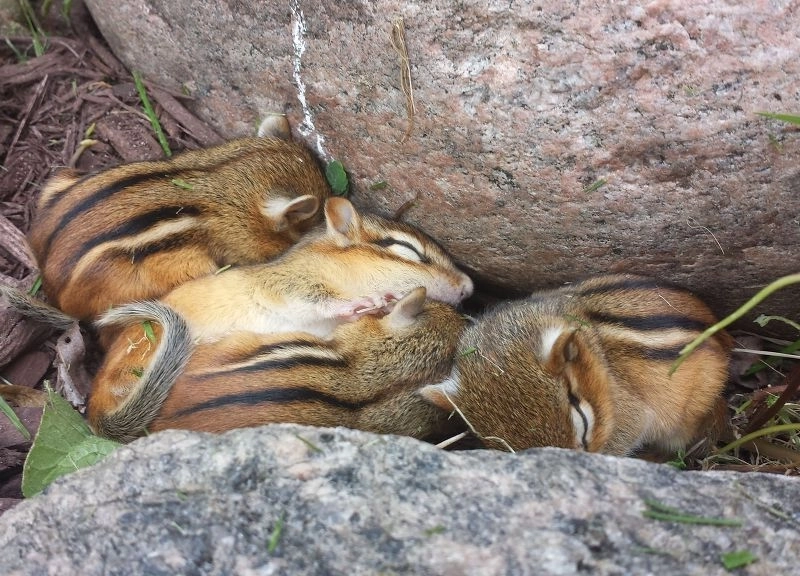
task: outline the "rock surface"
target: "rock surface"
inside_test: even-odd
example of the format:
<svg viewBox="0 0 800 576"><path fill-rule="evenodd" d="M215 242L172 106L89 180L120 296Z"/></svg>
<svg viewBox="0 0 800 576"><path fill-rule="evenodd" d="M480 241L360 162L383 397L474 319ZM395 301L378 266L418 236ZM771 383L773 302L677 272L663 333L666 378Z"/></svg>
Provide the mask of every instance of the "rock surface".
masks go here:
<svg viewBox="0 0 800 576"><path fill-rule="evenodd" d="M608 271L626 271L654 275L687 286L707 298L718 313L727 314L768 281L797 269L800 134L788 125L756 116L759 111L800 113L800 24L791 2L754 3L657 1L646 3L556 1L546 4L507 1L421 2L386 0L199 3L180 0L85 0L117 56L153 80L176 89L185 88L196 98L195 108L226 136L252 133L258 117L269 111L286 110L293 125L323 159L340 158L353 176L356 203L387 214L416 197L405 217L443 242L461 262L486 281L525 291ZM410 134L398 56L390 41L393 21L403 16L416 112ZM765 310L795 317L800 311L796 289L771 298Z"/></svg>
<svg viewBox="0 0 800 576"><path fill-rule="evenodd" d="M724 574L719 555L744 548L759 558L738 574L792 574L800 557L798 479L757 474L682 473L664 465L546 448L515 455L489 451L449 453L407 438L380 437L356 431L279 425L216 436L184 432L159 433L120 449L96 467L73 474L0 517L0 547L4 574L349 574L472 574L484 576L512 574ZM709 526L659 521L643 516L647 499L696 515L742 520L741 527Z"/></svg>

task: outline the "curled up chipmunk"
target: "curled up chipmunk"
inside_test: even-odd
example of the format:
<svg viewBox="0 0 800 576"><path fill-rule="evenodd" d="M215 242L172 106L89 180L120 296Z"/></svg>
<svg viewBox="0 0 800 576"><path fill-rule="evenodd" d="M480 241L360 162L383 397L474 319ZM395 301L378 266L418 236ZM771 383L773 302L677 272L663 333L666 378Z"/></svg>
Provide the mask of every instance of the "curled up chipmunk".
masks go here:
<svg viewBox="0 0 800 576"><path fill-rule="evenodd" d="M608 274L552 291L535 293L526 299L497 306L464 331L452 373L444 382L422 388L421 395L446 410L456 407L489 447L517 450L535 446L557 446L626 456L644 447L673 452L723 425L725 407L720 395L727 380L729 352L733 342L726 333L718 333L690 355L671 376L670 368L684 346L717 320L704 303L686 291L645 277Z"/></svg>
<svg viewBox="0 0 800 576"><path fill-rule="evenodd" d="M417 288L399 300L385 316L366 316L357 321L338 326L328 340L305 333L271 334L236 332L216 342L194 346L185 323L171 309L156 302L133 303L111 311L103 321L137 327L142 335L141 321L150 321L158 334L151 363L135 369L136 355L118 355L105 365L98 377L130 388L130 393L116 408L107 412L94 395L88 409L89 421L98 434L126 442L149 431L178 428L216 432L277 422L289 422L320 426L344 426L380 433L401 434L423 439L440 438L452 432L457 420L448 420L448 413L426 402L417 393L418 387L441 379L449 372L465 319L449 305L425 300L425 288Z"/></svg>
<svg viewBox="0 0 800 576"><path fill-rule="evenodd" d="M285 136L289 126L284 119L259 132L262 137L237 139L215 147L182 153L168 160L126 164L84 177L69 168L56 173L43 187L28 237L42 274L43 288L53 304L67 315L82 320L93 319L113 306L135 300L158 298L185 281L214 272L227 265L251 264L270 260L289 248L307 231L321 221L321 204L331 193L319 165L304 146L271 135Z"/></svg>
<svg viewBox="0 0 800 576"><path fill-rule="evenodd" d="M178 315L186 325L192 340L204 344L216 342L241 331L271 334L302 332L321 339L330 338L339 326L373 313L381 313L390 302L401 298L422 285L430 298L456 305L472 293L472 282L432 239L408 225L359 212L345 198L330 198L325 205L325 227L310 233L281 257L268 263L231 269L221 273L189 281L170 292L161 301ZM95 378L89 411L95 413L112 413L135 387L135 381L108 374L127 362L132 366L147 366L155 350L142 337L142 326L119 327L113 310L96 323L105 334L113 332L105 362Z"/></svg>

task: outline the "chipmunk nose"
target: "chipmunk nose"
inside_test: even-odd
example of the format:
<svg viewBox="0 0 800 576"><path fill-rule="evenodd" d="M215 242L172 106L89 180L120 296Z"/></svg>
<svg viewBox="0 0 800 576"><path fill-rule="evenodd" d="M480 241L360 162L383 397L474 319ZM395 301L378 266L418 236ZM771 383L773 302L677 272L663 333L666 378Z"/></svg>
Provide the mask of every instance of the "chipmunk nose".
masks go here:
<svg viewBox="0 0 800 576"><path fill-rule="evenodd" d="M463 278L460 285L461 290L460 295L460 301L472 295L474 288L472 280L465 274L463 274Z"/></svg>

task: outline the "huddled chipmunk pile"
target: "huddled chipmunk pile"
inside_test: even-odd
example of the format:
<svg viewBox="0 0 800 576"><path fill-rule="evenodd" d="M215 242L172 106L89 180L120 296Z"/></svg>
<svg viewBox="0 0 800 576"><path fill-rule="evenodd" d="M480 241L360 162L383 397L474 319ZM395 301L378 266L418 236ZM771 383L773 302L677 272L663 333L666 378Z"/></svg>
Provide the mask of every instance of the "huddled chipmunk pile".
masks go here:
<svg viewBox="0 0 800 576"><path fill-rule="evenodd" d="M721 429L726 414L721 396L727 377L730 337L720 333L702 346L672 375L669 370L680 349L716 320L706 305L685 290L646 277L616 274L597 277L496 306L472 320L454 308L473 292L473 283L432 238L406 224L358 211L347 199L332 196L316 159L301 145L275 135L289 130L281 129L161 161L127 164L85 177L68 170L57 173L43 189L29 236L52 308L5 287L2 291L13 306L40 320L61 326L75 318L95 324L105 357L94 379L88 407L88 420L96 433L125 442L157 429L182 428L215 432L276 422L348 427L438 441L469 429L485 447L516 450L537 446L555 446L624 455L644 449L676 450Z"/></svg>

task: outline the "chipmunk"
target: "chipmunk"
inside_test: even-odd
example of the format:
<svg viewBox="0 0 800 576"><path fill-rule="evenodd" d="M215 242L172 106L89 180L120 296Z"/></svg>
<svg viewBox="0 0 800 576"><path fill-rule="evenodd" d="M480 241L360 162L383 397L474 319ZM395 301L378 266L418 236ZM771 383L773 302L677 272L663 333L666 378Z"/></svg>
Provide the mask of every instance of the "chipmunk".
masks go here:
<svg viewBox="0 0 800 576"><path fill-rule="evenodd" d="M138 324L147 319L159 334L152 362L137 375L131 369L130 355L118 357L98 377L111 379L131 390L120 406L109 412L92 396L88 411L89 420L96 433L125 442L150 431L178 428L216 432L277 422L290 422L321 426L345 426L375 432L407 435L423 439L439 436L452 427L445 412L424 401L416 392L421 385L438 381L449 372L465 319L450 306L427 300L425 288L416 288L399 300L385 316L369 316L337 327L329 341L304 333L272 335L238 331L219 341L194 347L186 324L169 307L154 303L134 303L114 310L104 317L104 323Z"/></svg>
<svg viewBox="0 0 800 576"><path fill-rule="evenodd" d="M390 301L398 299L418 286L424 286L432 299L455 305L472 293L473 286L469 277L457 269L450 258L433 240L409 225L358 212L347 199L336 197L328 199L324 208L325 227L309 234L290 250L272 262L235 268L184 283L162 298L163 302L180 314L187 322L194 338L204 342L212 341L239 330L267 333L304 331L325 338L340 324L381 309Z"/></svg>
<svg viewBox="0 0 800 576"><path fill-rule="evenodd" d="M161 302L175 311L186 324L193 341L211 343L239 331L273 334L305 332L318 338L330 338L338 326L373 313L382 313L386 306L421 285L432 299L455 305L471 294L473 287L470 278L458 270L444 251L424 234L408 225L357 212L351 203L343 198L330 198L324 206L326 227L311 233L276 260L263 264L236 268L187 282L163 297ZM92 412L109 414L130 394L134 381L119 374L104 375L126 364L122 359L128 357L128 366L147 366L156 349L143 337L142 326L120 327L113 309L96 322L107 345L106 360L93 384Z"/></svg>
<svg viewBox="0 0 800 576"><path fill-rule="evenodd" d="M208 149L186 152L164 161L128 163L87 177L67 168L57 173L44 185L28 238L42 273L44 291L55 305L70 316L83 320L94 318L114 305L137 300L158 298L185 281L212 273L227 265L251 264L270 260L294 244L302 234L321 221L320 203L331 194L318 164L305 147L297 143L268 136L282 133L281 122L258 132L265 137L239 139Z"/></svg>
<svg viewBox="0 0 800 576"><path fill-rule="evenodd" d="M719 423L722 390L726 382L728 359L732 342L728 334L718 333L687 358L671 376L669 371L680 350L716 320L705 304L687 291L643 277L628 275L606 275L496 307L464 331L452 374L440 383L423 387L420 393L431 402L448 411L456 407L489 447L517 450L535 446L558 446L619 455L631 454L644 446L668 452L685 446L703 434L705 428Z"/></svg>

